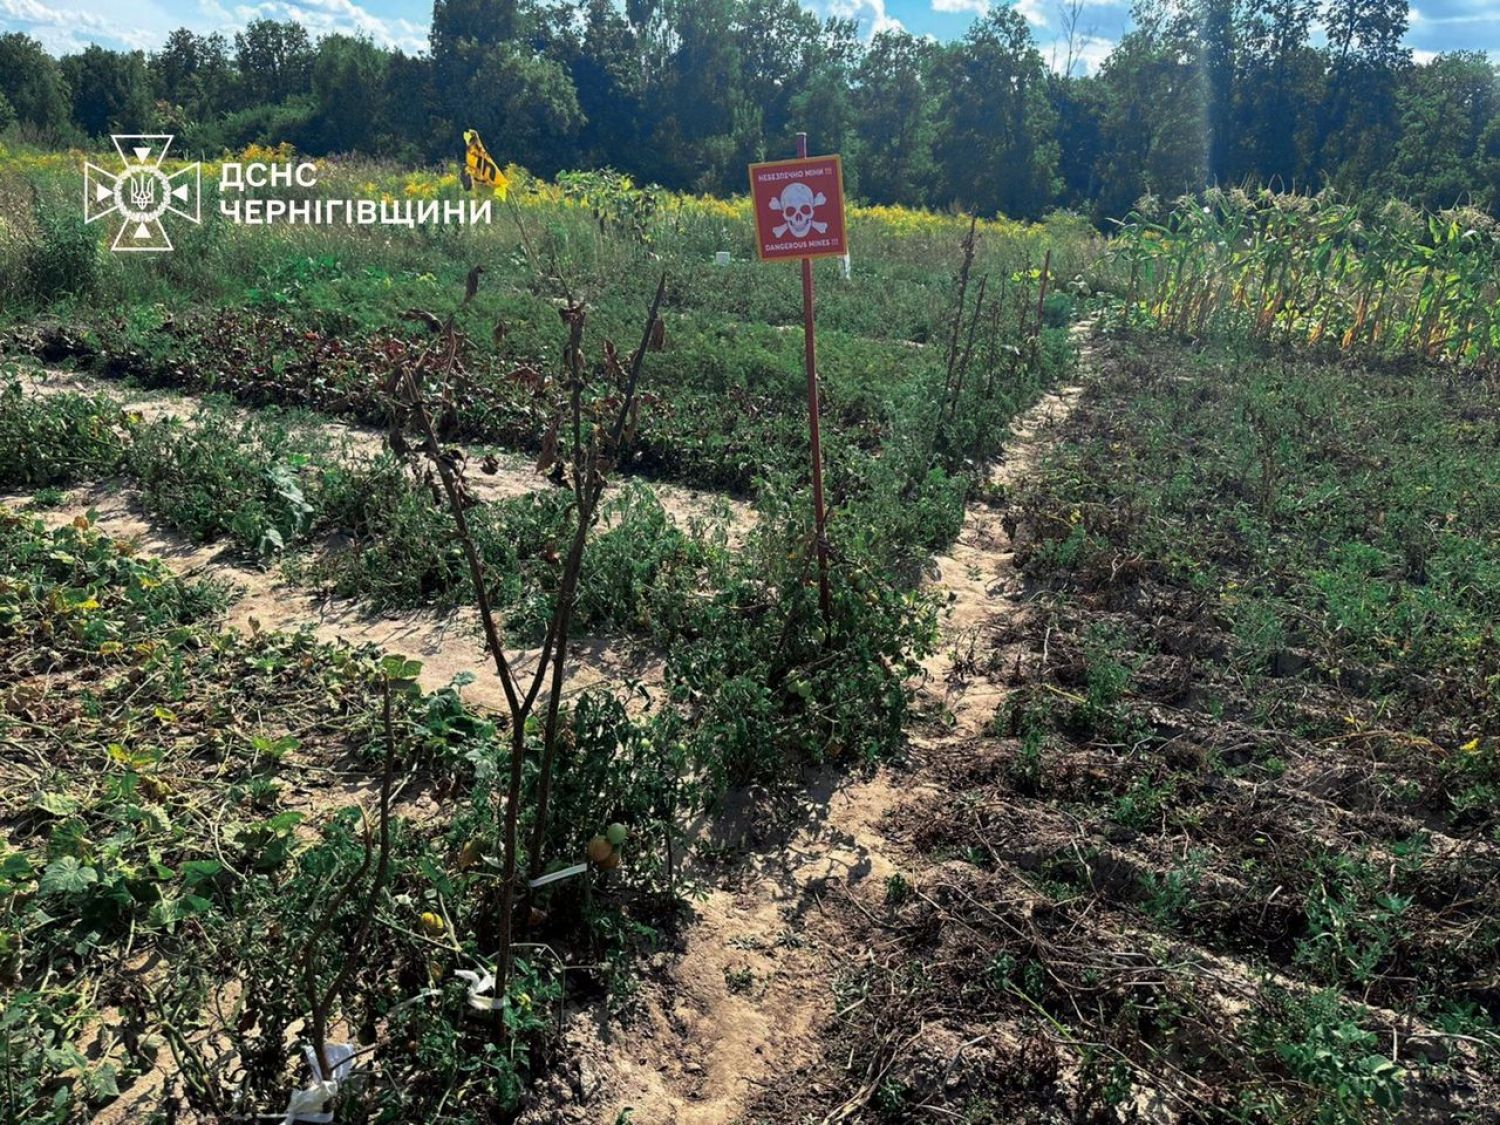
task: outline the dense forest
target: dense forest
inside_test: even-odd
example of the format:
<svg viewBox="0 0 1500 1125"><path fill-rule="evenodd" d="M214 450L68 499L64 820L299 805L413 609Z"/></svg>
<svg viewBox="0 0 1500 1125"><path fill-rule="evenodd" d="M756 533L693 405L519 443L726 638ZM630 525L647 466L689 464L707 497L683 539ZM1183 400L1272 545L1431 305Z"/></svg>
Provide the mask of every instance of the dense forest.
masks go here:
<svg viewBox="0 0 1500 1125"><path fill-rule="evenodd" d="M97 46L55 60L24 34L0 35L0 126L25 139L75 143L116 131L174 132L187 151L205 154L283 140L310 154L361 152L420 163L455 158L463 128L478 128L496 157L547 175L563 168L610 166L674 189L743 191L746 162L789 152L795 130L809 130L817 150L844 152L851 192L871 202L948 207L1031 218L1056 207L1074 208L1100 221L1123 214L1145 193L1169 198L1212 185L1268 184L1369 198L1396 196L1430 207L1500 207L1500 95L1496 68L1481 52L1454 52L1417 64L1403 42L1410 10L1404 0L1139 0L1130 30L1094 74L1079 75L1067 34L1058 66L1049 67L1024 18L1011 7L995 6L957 42L943 44L895 30L864 41L854 21L819 17L790 0L435 0L428 53L415 56L338 33L313 41L300 24L257 19L231 38L177 29L156 52L117 52Z"/></svg>

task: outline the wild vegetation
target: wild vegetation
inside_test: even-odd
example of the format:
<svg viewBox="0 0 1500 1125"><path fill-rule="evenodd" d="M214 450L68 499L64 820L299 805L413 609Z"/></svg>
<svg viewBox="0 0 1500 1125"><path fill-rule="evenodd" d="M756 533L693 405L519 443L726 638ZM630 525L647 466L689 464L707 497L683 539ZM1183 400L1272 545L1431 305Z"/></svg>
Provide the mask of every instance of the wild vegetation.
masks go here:
<svg viewBox="0 0 1500 1125"><path fill-rule="evenodd" d="M19 32L0 37L0 131L55 146L103 141L109 133L171 133L195 159L286 141L313 155L357 153L411 164L454 159L465 129L479 129L498 158L552 176L567 169L610 168L681 192L743 192L745 163L792 152L796 130L807 129L819 151L843 152L851 190L869 202L967 210L1035 219L1054 207L1069 207L1100 223L1123 217L1146 192L1169 198L1212 185L1270 184L1382 202L1390 194L1430 208L1500 206L1500 105L1493 62L1483 51L1455 51L1417 62L1404 37L1422 15L1405 0L1136 0L1129 29L1102 60L1085 4L982 7L963 38L943 44L896 27L871 29L841 16L824 19L795 0L714 0L619 6L592 0L435 0L425 54L414 54L343 33L314 38L295 20L253 19L231 37L179 28L150 50L115 51L96 45L57 59ZM1039 46L1032 28L1045 23L1058 40Z"/></svg>
<svg viewBox="0 0 1500 1125"><path fill-rule="evenodd" d="M892 776L883 855L775 913L777 951L820 949L821 1038L792 1079L737 1092L751 1121L1270 1121L1486 1120L1498 1096L1500 692L1495 234L1483 215L1265 191L1139 200L1106 240L1076 215L1029 223L876 205L851 208L852 267L816 266L832 599L819 606L797 271L755 264L745 201L674 193L605 169L540 179L511 164L488 226L438 229L242 227L211 217L164 256L109 255L75 211L78 157L19 139L0 152L0 490L0 963L0 1106L16 1121L224 1120L332 1103L340 1122L588 1119L565 1029L570 1011L625 1035L694 944L695 906L715 893L758 894L805 782ZM437 683L412 654L320 640L311 622L226 628L238 592L206 573L180 574L99 525L90 503L112 494L147 526L273 574L273 593L452 625L473 669ZM1350 145L1355 91L1421 80L1388 59L1395 9L1376 27L1329 24L1337 55L1296 45L1272 69L1341 91L1322 142ZM202 112L202 136L235 136L226 160L301 160L282 135L322 119L301 89ZM459 200L457 175L364 156L318 159L318 193L361 198ZM997 486L988 471L1013 452L1010 424L1075 370L1077 337L1095 332L1081 403L1025 476ZM1166 18L1148 21L1093 85L1048 86L1082 98L1129 86L1131 58L1212 77ZM997 13L962 44L911 63L923 74L973 74L1034 49ZM983 681L997 690L981 731L956 740L938 694ZM792 121L728 142L711 123L685 137L712 157L695 190ZM1136 187L1200 186L1157 148L1115 158ZM423 80L463 94L466 47L436 30ZM955 634L943 609L964 582L994 616ZM587 647L635 657L604 683L573 679ZM957 127L993 107L944 108L949 156L988 149ZM1220 109L1260 98L1263 61L1245 62ZM241 50L302 51L278 25L254 25ZM754 1001L765 982L725 962L722 993ZM772 824L721 837L713 825L742 809ZM709 497L690 519L667 501L687 488ZM932 563L963 546L972 574ZM1010 538L972 533L986 509ZM861 62L912 46L883 36Z"/></svg>

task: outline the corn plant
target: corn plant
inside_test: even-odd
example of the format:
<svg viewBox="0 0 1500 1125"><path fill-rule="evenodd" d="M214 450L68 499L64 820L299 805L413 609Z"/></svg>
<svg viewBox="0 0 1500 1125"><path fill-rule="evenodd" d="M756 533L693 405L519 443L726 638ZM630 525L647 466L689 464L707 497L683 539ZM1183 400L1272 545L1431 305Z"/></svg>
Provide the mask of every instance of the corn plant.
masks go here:
<svg viewBox="0 0 1500 1125"><path fill-rule="evenodd" d="M1333 346L1365 354L1407 354L1457 361L1492 371L1500 357L1500 226L1472 208L1424 214L1395 202L1370 215L1328 193L1310 194L1213 190L1199 198L1183 197L1161 215L1152 200L1145 200L1121 222L1111 252L1125 278L1125 322L1142 323L1180 335L1201 336L1212 331L1237 331L1280 343Z"/></svg>

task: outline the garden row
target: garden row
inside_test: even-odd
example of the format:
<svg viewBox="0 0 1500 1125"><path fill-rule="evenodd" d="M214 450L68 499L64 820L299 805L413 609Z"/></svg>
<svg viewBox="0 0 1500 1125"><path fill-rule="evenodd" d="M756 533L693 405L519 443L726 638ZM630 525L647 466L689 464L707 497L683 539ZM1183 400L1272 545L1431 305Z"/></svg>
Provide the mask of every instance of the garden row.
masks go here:
<svg viewBox="0 0 1500 1125"><path fill-rule="evenodd" d="M221 404L206 404L184 419L170 414L148 419L105 394L31 393L15 380L0 392L0 489L31 492L36 503L57 502L62 488L122 478L132 484L147 515L198 543L227 540L238 555L266 561L291 551L285 568L294 578L381 609L427 606L449 608L472 598L471 582L445 511L419 473L388 451L354 450L351 434L335 447L337 431L276 409L242 412ZM644 486L630 486L613 499L603 514L607 526L590 556L579 611L580 626L592 632L650 631L654 597L675 587L696 588L714 550L708 530L679 530ZM527 636L555 592L558 557L572 531L571 494L537 473L527 493L477 502L469 515L484 557L503 584L493 592L506 607L536 603L517 614L517 632ZM489 457L478 471L499 466Z"/></svg>
<svg viewBox="0 0 1500 1125"><path fill-rule="evenodd" d="M47 364L70 362L111 377L129 376L144 385L229 395L248 405L302 407L373 426L386 423L384 389L397 371L414 362L430 342L423 328L367 328L353 323L347 314L231 307L173 314L144 314L127 323L49 324L12 330L8 345ZM746 494L762 473L785 469L806 460L806 408L800 332L686 314L669 317L642 398L647 424L640 428L628 467L632 473ZM556 308L536 297L499 297L481 312L464 310L462 366L468 375L447 419L443 436L537 453L551 417L538 391L543 375L557 365L559 329ZM820 335L824 428L831 456L879 449L900 436L924 405L913 397L951 369L952 325L946 338L927 348L849 337L825 329ZM1016 343L1037 331L1035 283L992 288L978 324L962 326L972 365L999 370L1012 380L1029 364ZM633 330L612 301L589 314L611 338L624 338ZM1047 313L1048 323L1060 328L1069 316L1065 302Z"/></svg>
<svg viewBox="0 0 1500 1125"><path fill-rule="evenodd" d="M1015 686L986 739L933 763L943 796L911 799L892 823L922 872L889 887L886 916L849 920L879 954L840 986L870 1000L837 1028L856 1070L886 1067L875 1120L903 1120L920 1104L971 1119L1147 1108L1188 1120L1363 1123L1395 1118L1488 1121L1500 1091L1500 820L1500 675L1497 445L1500 403L1484 381L1429 368L1342 367L1215 347L1198 356L1147 342L1114 344L1037 480L1012 498L1020 565L1039 593L1024 622L991 626L979 673ZM936 1083L933 1061L890 1054L924 1024L943 1024L974 1049Z"/></svg>
<svg viewBox="0 0 1500 1125"><path fill-rule="evenodd" d="M468 710L453 687L422 696L410 684L419 667L398 656L314 642L308 634L221 633L224 588L181 579L82 522L56 530L0 513L0 668L4 668L4 846L0 850L0 962L6 982L4 1118L38 1123L87 1119L130 1089L124 1120L143 1120L176 1103L216 1118L279 1111L307 1073L287 1063L288 1038L309 1036L314 994L332 989L339 1036L374 1046L340 1118L383 1114L423 1120L454 1097L479 1121L516 1105L537 1051L545 1052L563 981L560 965L532 954L517 964L516 992L527 999L504 1010L505 1047L471 1010L458 971L482 968L494 931L493 784L506 752L492 719ZM535 898L534 941L556 940L582 967L567 974L572 994L609 992L614 966L664 918L663 836L677 830L663 764L672 757L669 723L628 721L619 702L603 693L578 700L568 728L580 757L557 800L564 823L590 833L622 820L634 834L628 863ZM390 807L378 881L371 885L371 820ZM571 829L544 843L565 859L582 853Z"/></svg>

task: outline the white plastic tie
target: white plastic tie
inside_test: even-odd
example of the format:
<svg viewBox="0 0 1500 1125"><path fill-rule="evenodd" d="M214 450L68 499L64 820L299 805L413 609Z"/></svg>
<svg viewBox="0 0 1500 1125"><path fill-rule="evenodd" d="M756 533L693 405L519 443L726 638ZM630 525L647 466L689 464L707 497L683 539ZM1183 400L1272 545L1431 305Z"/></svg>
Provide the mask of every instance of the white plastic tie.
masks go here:
<svg viewBox="0 0 1500 1125"><path fill-rule="evenodd" d="M582 874L586 871L588 866L586 861L542 876L530 881L528 885L533 889Z"/></svg>
<svg viewBox="0 0 1500 1125"><path fill-rule="evenodd" d="M325 1109L328 1103L337 1097L341 1082L346 1081L353 1067L354 1045L347 1044L326 1044L325 1049L333 1070L333 1077L325 1079L316 1052L312 1046L304 1046L304 1054L314 1080L310 1085L291 1094L283 1121L283 1125L301 1122L311 1125L328 1125L334 1121L334 1113Z"/></svg>
<svg viewBox="0 0 1500 1125"><path fill-rule="evenodd" d="M500 1009L505 1001L492 995L496 982L492 972L487 969L482 972L477 972L470 970L456 970L454 975L468 983L468 1003L471 1008L481 1011L491 1011Z"/></svg>

